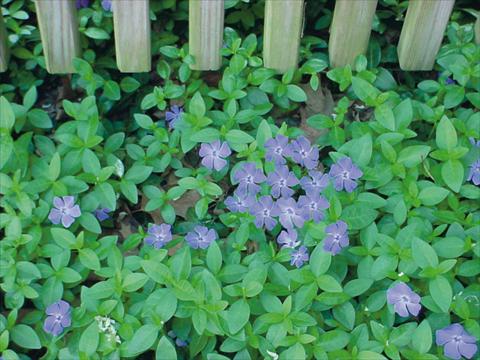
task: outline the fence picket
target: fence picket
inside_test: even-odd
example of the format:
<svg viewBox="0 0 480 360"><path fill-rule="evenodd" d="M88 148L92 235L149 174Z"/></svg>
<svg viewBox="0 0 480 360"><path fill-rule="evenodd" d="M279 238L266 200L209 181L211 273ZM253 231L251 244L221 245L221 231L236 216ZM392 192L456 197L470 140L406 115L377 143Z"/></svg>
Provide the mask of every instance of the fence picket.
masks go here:
<svg viewBox="0 0 480 360"><path fill-rule="evenodd" d="M190 66L193 70L218 70L221 66L222 57L221 56L221 50L223 43L224 17L224 0L189 0L189 49L190 53L195 59L195 63Z"/></svg>
<svg viewBox="0 0 480 360"><path fill-rule="evenodd" d="M113 10L115 45L117 65L121 72L147 72L151 70L151 36L149 12L149 0L115 0L112 2Z"/></svg>
<svg viewBox="0 0 480 360"><path fill-rule="evenodd" d="M397 51L401 70L413 71L420 70L427 71L432 69L435 61L436 56L440 48L448 21L454 4L454 0L444 0L440 1L434 0L410 0L407 12L401 33Z"/></svg>
<svg viewBox="0 0 480 360"><path fill-rule="evenodd" d="M330 30L329 47L329 54L330 62L332 67L342 67L348 64L353 65L356 56L366 53L368 46L373 20L377 4L377 0L336 0L334 13Z"/></svg>
<svg viewBox="0 0 480 360"><path fill-rule="evenodd" d="M265 7L264 40L264 47L263 54L265 67L274 69L282 73L297 66L300 40L302 31L304 10L304 0L266 0Z"/></svg>
<svg viewBox="0 0 480 360"><path fill-rule="evenodd" d="M74 73L74 68L72 62L73 58L80 56L80 49L77 13L74 0L36 0L35 2L38 22L41 36L47 71L52 74L59 73Z"/></svg>
<svg viewBox="0 0 480 360"><path fill-rule="evenodd" d="M480 45L480 15L479 13L477 20L476 20L474 29L475 31L475 41L477 45Z"/></svg>
<svg viewBox="0 0 480 360"><path fill-rule="evenodd" d="M7 70L7 67L9 59L9 49L7 41L8 41L7 34L3 18L0 11L0 72L3 72Z"/></svg>

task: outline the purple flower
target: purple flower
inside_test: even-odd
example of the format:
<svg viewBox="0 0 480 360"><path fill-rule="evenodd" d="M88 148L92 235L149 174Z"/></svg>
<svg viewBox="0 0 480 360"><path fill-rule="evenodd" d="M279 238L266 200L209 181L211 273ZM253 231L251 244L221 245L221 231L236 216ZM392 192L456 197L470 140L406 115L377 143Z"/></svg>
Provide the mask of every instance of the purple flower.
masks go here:
<svg viewBox="0 0 480 360"><path fill-rule="evenodd" d="M398 282L395 286L388 289L387 292L387 299L388 303L394 306L394 309L397 314L403 317L409 316L409 313L415 316L417 316L421 308L420 301L421 299L419 295L412 291L408 285L402 282Z"/></svg>
<svg viewBox="0 0 480 360"><path fill-rule="evenodd" d="M290 264L293 266L294 265L298 268L300 268L304 263L305 262L309 260L309 255L306 247L305 246L301 246L298 250L292 252Z"/></svg>
<svg viewBox="0 0 480 360"><path fill-rule="evenodd" d="M265 225L266 229L271 231L275 226L278 222L272 217L274 212L278 212L276 204L270 196L261 196L258 200L258 202L254 203L250 208L250 212L255 218L254 224L257 228L261 228Z"/></svg>
<svg viewBox="0 0 480 360"><path fill-rule="evenodd" d="M357 184L354 180L360 178L363 174L361 170L357 166L353 164L351 159L349 157L345 157L340 159L337 163L332 165L329 174L334 180L334 186L337 191L344 189L348 192L353 192L357 186Z"/></svg>
<svg viewBox="0 0 480 360"><path fill-rule="evenodd" d="M278 208L273 212L272 216L279 216L279 220L283 227L289 229L293 228L294 225L300 228L303 226L305 220L301 213L301 210L293 198L280 198L276 203Z"/></svg>
<svg viewBox="0 0 480 360"><path fill-rule="evenodd" d="M76 7L77 9L84 8L88 7L90 2L90 0L76 0Z"/></svg>
<svg viewBox="0 0 480 360"><path fill-rule="evenodd" d="M180 118L183 112L183 108L179 106L175 105L171 105L170 111L166 111L165 116L169 129L174 129L176 123Z"/></svg>
<svg viewBox="0 0 480 360"><path fill-rule="evenodd" d="M179 338L178 337L175 341L176 345L179 347L184 347L188 345L188 342L183 340Z"/></svg>
<svg viewBox="0 0 480 360"><path fill-rule="evenodd" d="M300 181L301 186L307 194L317 194L327 187L329 182L329 178L328 174L322 174L320 171L312 170L309 172L309 176L304 176Z"/></svg>
<svg viewBox="0 0 480 360"><path fill-rule="evenodd" d="M45 332L49 333L55 336L60 335L63 331L63 329L71 325L70 305L66 301L60 300L48 306L45 312L48 315L44 322L43 328Z"/></svg>
<svg viewBox="0 0 480 360"><path fill-rule="evenodd" d="M112 11L112 0L102 0L101 3L102 6L105 11Z"/></svg>
<svg viewBox="0 0 480 360"><path fill-rule="evenodd" d="M254 205L256 200L255 197L243 189L238 188L234 193L225 200L225 204L228 209L232 212L237 212L239 213L248 212L251 206Z"/></svg>
<svg viewBox="0 0 480 360"><path fill-rule="evenodd" d="M305 219L310 219L317 223L324 219L324 210L329 207L329 203L326 198L317 193L317 194L308 195L299 197L298 204L302 211Z"/></svg>
<svg viewBox="0 0 480 360"><path fill-rule="evenodd" d="M108 208L99 208L101 209L96 209L94 213L96 217L99 221L104 221L110 218L109 213L112 211Z"/></svg>
<svg viewBox="0 0 480 360"><path fill-rule="evenodd" d="M153 246L157 249L164 247L167 243L171 241L172 239L171 225L167 224L156 225L154 224L149 226L148 231L147 231L149 235L144 240L145 244Z"/></svg>
<svg viewBox="0 0 480 360"><path fill-rule="evenodd" d="M74 204L75 201L73 196L63 196L62 198L58 197L54 197L53 202L54 208L52 208L48 216L48 218L52 223L57 225L61 222L64 227L67 228L71 226L75 220L75 219L81 216L80 206Z"/></svg>
<svg viewBox="0 0 480 360"><path fill-rule="evenodd" d="M287 155L291 157L296 163L301 165L309 169L315 168L318 164L319 155L319 151L316 146L312 146L309 140L305 136L301 136L294 140L287 151Z"/></svg>
<svg viewBox="0 0 480 360"><path fill-rule="evenodd" d="M462 358L462 356L468 359L473 358L477 351L476 338L465 331L462 325L457 323L455 323L436 331L436 344L439 346L444 346L444 355L449 358L457 360Z"/></svg>
<svg viewBox="0 0 480 360"><path fill-rule="evenodd" d="M339 253L343 247L346 247L349 243L348 235L347 230L347 225L344 221L340 220L335 223L327 226L325 229L327 235L325 239L323 248L324 250L332 253L333 256Z"/></svg>
<svg viewBox="0 0 480 360"><path fill-rule="evenodd" d="M470 142L472 146L480 148L480 139L476 141L474 137L469 137L469 142Z"/></svg>
<svg viewBox="0 0 480 360"><path fill-rule="evenodd" d="M185 237L185 239L190 246L195 249L199 248L202 249L206 249L211 243L217 239L217 234L214 229L209 229L206 227L198 225L194 229L194 230L189 232Z"/></svg>
<svg viewBox="0 0 480 360"><path fill-rule="evenodd" d="M300 246L300 241L297 241L298 234L296 233L298 232L293 229L287 229L286 231L282 230L280 234L277 238L277 243L283 248L296 248L299 244Z"/></svg>
<svg viewBox="0 0 480 360"><path fill-rule="evenodd" d="M277 165L285 164L286 162L284 156L284 152L288 146L288 138L284 136L279 134L274 138L267 140L264 145L266 149L265 159L268 161L273 161Z"/></svg>
<svg viewBox="0 0 480 360"><path fill-rule="evenodd" d="M260 190L260 186L256 184L264 182L266 178L262 170L257 168L255 163L244 163L242 167L236 171L233 177L234 181L239 182L239 189L245 190L252 194L256 194Z"/></svg>
<svg viewBox="0 0 480 360"><path fill-rule="evenodd" d="M455 84L455 80L454 80L449 77L448 76L445 80L445 83L446 85Z"/></svg>
<svg viewBox="0 0 480 360"><path fill-rule="evenodd" d="M203 143L200 148L199 155L203 158L201 162L203 165L209 169L215 169L217 172L224 168L227 164L227 162L224 158L228 157L231 153L230 148L226 142L221 142L219 139L211 143Z"/></svg>
<svg viewBox="0 0 480 360"><path fill-rule="evenodd" d="M271 193L274 198L283 197L289 197L293 195L294 191L290 187L298 184L299 182L297 178L293 172L289 171L288 167L284 165L280 165L274 172L270 173L267 177L267 183L272 186Z"/></svg>
<svg viewBox="0 0 480 360"><path fill-rule="evenodd" d="M467 181L472 181L473 184L477 186L480 185L480 158L479 158L470 166L470 170Z"/></svg>

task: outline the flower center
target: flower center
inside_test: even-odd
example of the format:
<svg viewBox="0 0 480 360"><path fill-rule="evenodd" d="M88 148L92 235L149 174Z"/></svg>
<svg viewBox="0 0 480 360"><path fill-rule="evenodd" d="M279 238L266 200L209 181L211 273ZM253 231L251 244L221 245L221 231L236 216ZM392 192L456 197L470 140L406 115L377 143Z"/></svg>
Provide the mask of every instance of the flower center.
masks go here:
<svg viewBox="0 0 480 360"><path fill-rule="evenodd" d="M276 154L281 155L282 153L282 148L280 147L276 147L274 151Z"/></svg>
<svg viewBox="0 0 480 360"><path fill-rule="evenodd" d="M212 153L213 158L214 157L218 157L218 154L216 150L213 150Z"/></svg>
<svg viewBox="0 0 480 360"><path fill-rule="evenodd" d="M335 234L334 236L334 240L335 242L339 242L340 238L340 235L339 234Z"/></svg>
<svg viewBox="0 0 480 360"><path fill-rule="evenodd" d="M301 157L306 157L307 155L307 151L306 151L302 149L300 152L300 154L303 156Z"/></svg>
<svg viewBox="0 0 480 360"><path fill-rule="evenodd" d="M264 217L268 217L270 215L270 211L268 209L264 209L263 211L263 215Z"/></svg>
<svg viewBox="0 0 480 360"><path fill-rule="evenodd" d="M287 214L292 215L295 213L293 209L291 208L287 208L286 211Z"/></svg>
<svg viewBox="0 0 480 360"><path fill-rule="evenodd" d="M409 302L409 298L407 296L403 295L401 297L401 301L405 302Z"/></svg>
<svg viewBox="0 0 480 360"><path fill-rule="evenodd" d="M458 335L457 335L453 337L453 341L457 343L461 341L462 339L462 337Z"/></svg>
<svg viewBox="0 0 480 360"><path fill-rule="evenodd" d="M280 179L279 181L279 185L280 187L284 187L285 185L285 180L284 179Z"/></svg>
<svg viewBox="0 0 480 360"><path fill-rule="evenodd" d="M60 322L62 318L62 315L58 313L56 314L55 315L55 321Z"/></svg>
<svg viewBox="0 0 480 360"><path fill-rule="evenodd" d="M349 172L347 171L343 171L341 175L343 179L348 179L349 177Z"/></svg>
<svg viewBox="0 0 480 360"><path fill-rule="evenodd" d="M246 178L246 182L251 184L252 182L253 184L253 180L251 175L248 175Z"/></svg>

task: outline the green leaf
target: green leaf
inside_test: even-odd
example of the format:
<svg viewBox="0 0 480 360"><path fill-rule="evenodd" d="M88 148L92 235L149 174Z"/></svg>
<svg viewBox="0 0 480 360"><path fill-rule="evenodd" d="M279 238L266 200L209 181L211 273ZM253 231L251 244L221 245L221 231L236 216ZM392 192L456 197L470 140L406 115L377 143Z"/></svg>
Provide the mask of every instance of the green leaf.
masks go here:
<svg viewBox="0 0 480 360"><path fill-rule="evenodd" d="M410 168L414 167L421 163L427 156L430 151L430 146L422 145L412 145L414 146L409 146L401 150L398 157L398 162L406 166L404 167Z"/></svg>
<svg viewBox="0 0 480 360"><path fill-rule="evenodd" d="M171 260L171 264L170 268L173 274L177 280L186 279L189 277L191 270L191 258L190 247L186 246L176 252L173 256Z"/></svg>
<svg viewBox="0 0 480 360"><path fill-rule="evenodd" d="M53 125L51 120L48 114L44 110L38 109L32 109L27 113L27 117L31 124L37 128L46 129L52 128Z"/></svg>
<svg viewBox="0 0 480 360"><path fill-rule="evenodd" d="M132 357L140 354L146 351L152 347L157 338L158 333L158 329L155 325L147 324L149 325L144 325L137 330L135 332L132 339L128 342L126 346L126 350L124 355L128 357Z"/></svg>
<svg viewBox="0 0 480 360"><path fill-rule="evenodd" d="M220 249L216 241L212 242L207 251L206 259L208 268L215 274L219 272L221 268L222 262L222 254Z"/></svg>
<svg viewBox="0 0 480 360"><path fill-rule="evenodd" d="M147 282L148 278L149 277L145 274L141 273L129 273L124 279L122 285L123 291L128 292L133 292L139 289Z"/></svg>
<svg viewBox="0 0 480 360"><path fill-rule="evenodd" d="M116 209L116 195L114 190L111 184L106 182L96 185L95 192L98 196L100 202L102 206L111 209L112 211Z"/></svg>
<svg viewBox="0 0 480 360"><path fill-rule="evenodd" d="M195 116L199 118L203 117L205 114L206 110L205 103L200 93L201 92L196 92L192 98L189 104L189 112Z"/></svg>
<svg viewBox="0 0 480 360"><path fill-rule="evenodd" d="M334 318L344 326L348 329L351 330L353 329L355 322L355 310L353 306L350 302L346 302L338 306L334 307L333 312Z"/></svg>
<svg viewBox="0 0 480 360"><path fill-rule="evenodd" d="M352 85L354 93L357 97L368 105L372 105L376 99L380 92L375 87L365 80L359 77L354 76L352 79Z"/></svg>
<svg viewBox="0 0 480 360"><path fill-rule="evenodd" d="M35 331L30 327L26 325L22 324L17 324L19 325L15 325L11 331L11 335L12 341L22 348L29 349L41 349L41 343L39 338Z"/></svg>
<svg viewBox="0 0 480 360"><path fill-rule="evenodd" d="M437 126L436 133L436 141L438 148L450 151L457 146L457 134L455 129L453 125L449 119L444 115Z"/></svg>
<svg viewBox="0 0 480 360"><path fill-rule="evenodd" d="M309 262L312 273L317 277L327 272L330 266L331 262L331 253L324 251L322 245L320 244L315 247L312 253Z"/></svg>
<svg viewBox="0 0 480 360"><path fill-rule="evenodd" d="M252 136L241 130L238 130L234 129L229 131L226 135L226 140L227 140L229 144L234 145L243 144L247 144L252 142L255 140Z"/></svg>
<svg viewBox="0 0 480 360"><path fill-rule="evenodd" d="M95 271L100 269L100 262L97 255L93 250L88 248L84 248L79 250L79 258L81 263L87 268Z"/></svg>
<svg viewBox="0 0 480 360"><path fill-rule="evenodd" d="M289 84L288 86L287 84L287 97L291 100L297 102L304 102L308 99L303 89L296 85Z"/></svg>
<svg viewBox="0 0 480 360"><path fill-rule="evenodd" d="M1 96L0 99L0 129L5 129L9 130L10 129L14 126L15 122L15 116L10 104L5 97Z"/></svg>
<svg viewBox="0 0 480 360"><path fill-rule="evenodd" d="M197 132L196 132L191 136L191 140L197 142L206 143L210 143L214 141L219 140L220 136L220 132L217 129L208 127Z"/></svg>
<svg viewBox="0 0 480 360"><path fill-rule="evenodd" d="M241 299L231 305L228 311L227 316L229 329L231 334L235 334L239 332L245 325L248 321L250 316L250 308L248 304L245 300Z"/></svg>
<svg viewBox="0 0 480 360"><path fill-rule="evenodd" d="M162 336L157 346L156 351L155 359L158 360L177 360L177 354L174 346L171 342L166 336Z"/></svg>
<svg viewBox="0 0 480 360"><path fill-rule="evenodd" d="M80 338L79 345L79 350L87 355L92 355L96 352L99 342L99 332L98 325L96 321L94 321L84 330Z"/></svg>
<svg viewBox="0 0 480 360"><path fill-rule="evenodd" d="M427 353L430 349L432 345L432 330L429 323L426 318L415 330L413 333L411 342L413 349L422 354Z"/></svg>
<svg viewBox="0 0 480 360"><path fill-rule="evenodd" d="M66 249L68 249L75 248L77 241L73 233L68 230L60 228L51 228L50 231L52 235L53 240L60 246Z"/></svg>
<svg viewBox="0 0 480 360"><path fill-rule="evenodd" d="M136 122L141 128L145 129L150 130L154 128L154 124L150 116L143 114L134 114L134 118Z"/></svg>
<svg viewBox="0 0 480 360"><path fill-rule="evenodd" d="M135 78L127 76L128 77L125 77L121 80L120 85L121 89L125 92L130 93L138 89L141 84Z"/></svg>
<svg viewBox="0 0 480 360"><path fill-rule="evenodd" d="M317 279L317 284L319 288L327 292L339 292L343 291L341 286L336 279L329 275L325 274L318 276Z"/></svg>
<svg viewBox="0 0 480 360"><path fill-rule="evenodd" d="M435 251L430 244L416 237L412 241L412 252L413 258L415 262L419 267L423 269L429 267L436 267L438 264L438 257Z"/></svg>
<svg viewBox="0 0 480 360"><path fill-rule="evenodd" d="M444 313L448 313L451 305L452 299L453 294L451 286L449 282L445 277L441 276L437 276L437 277L429 282L429 290L433 300L439 307Z"/></svg>
<svg viewBox="0 0 480 360"><path fill-rule="evenodd" d="M424 205L431 206L435 205L439 203L445 199L449 193L449 190L433 185L435 186L430 186L425 188L420 191L418 198Z"/></svg>
<svg viewBox="0 0 480 360"><path fill-rule="evenodd" d="M94 27L90 27L84 31L84 34L88 37L99 40L103 40L110 39L110 35L104 30L100 28Z"/></svg>
<svg viewBox="0 0 480 360"><path fill-rule="evenodd" d="M120 100L121 96L120 88L118 84L115 81L109 80L105 82L103 95L109 99L112 100Z"/></svg>
<svg viewBox="0 0 480 360"><path fill-rule="evenodd" d="M381 105L375 108L375 119L385 128L392 131L395 131L395 117L393 112L390 106L386 104L381 104Z"/></svg>
<svg viewBox="0 0 480 360"><path fill-rule="evenodd" d="M443 179L449 188L456 192L459 192L463 182L464 176L464 168L462 164L459 160L448 160L442 164L441 170L441 174Z"/></svg>
<svg viewBox="0 0 480 360"><path fill-rule="evenodd" d="M347 222L349 229L356 230L362 229L366 227L372 223L376 219L378 212L371 208L362 204L357 204L348 206L343 210L342 214L342 218Z"/></svg>

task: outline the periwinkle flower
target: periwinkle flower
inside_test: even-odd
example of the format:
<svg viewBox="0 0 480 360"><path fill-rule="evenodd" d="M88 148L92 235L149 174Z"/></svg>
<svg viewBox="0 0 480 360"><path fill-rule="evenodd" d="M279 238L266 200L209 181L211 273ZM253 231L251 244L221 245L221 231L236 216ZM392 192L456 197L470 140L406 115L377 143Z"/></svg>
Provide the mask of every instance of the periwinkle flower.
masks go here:
<svg viewBox="0 0 480 360"><path fill-rule="evenodd" d="M88 7L90 2L90 0L76 0L76 7L77 9L84 8Z"/></svg>
<svg viewBox="0 0 480 360"><path fill-rule="evenodd" d="M266 178L262 170L257 168L255 163L244 163L235 173L233 177L234 181L239 183L238 187L243 191L247 191L251 194L257 194L261 187L257 184L264 182Z"/></svg>
<svg viewBox="0 0 480 360"><path fill-rule="evenodd" d="M301 246L298 250L292 252L290 264L295 266L299 269L303 264L309 260L309 255L306 247L305 246Z"/></svg>
<svg viewBox="0 0 480 360"><path fill-rule="evenodd" d="M98 208L100 209L96 209L94 213L96 217L99 221L104 221L110 218L109 214L111 211L111 209L107 208Z"/></svg>
<svg viewBox="0 0 480 360"><path fill-rule="evenodd" d="M242 213L244 212L248 212L253 205L254 205L256 200L254 196L250 194L244 189L238 188L233 194L233 195L226 198L225 203L226 207L232 212Z"/></svg>
<svg viewBox="0 0 480 360"><path fill-rule="evenodd" d="M330 170L329 175L333 178L334 184L334 188L338 191L344 189L348 192L353 192L357 186L356 179L360 178L363 174L361 170L355 165L349 157L344 157L339 159L337 163L333 164Z"/></svg>
<svg viewBox="0 0 480 360"><path fill-rule="evenodd" d="M313 194L299 197L298 204L302 211L305 219L310 219L317 223L324 219L324 210L329 207L329 203L326 198L317 193L318 194Z"/></svg>
<svg viewBox="0 0 480 360"><path fill-rule="evenodd" d="M271 195L275 198L281 197L290 197L295 193L290 187L297 185L299 182L297 178L293 172L289 171L288 167L284 165L279 165L276 170L271 173L267 175L267 183L272 187L271 191Z"/></svg>
<svg viewBox="0 0 480 360"><path fill-rule="evenodd" d="M289 229L293 228L294 225L300 228L304 225L305 218L302 215L301 210L293 198L281 198L276 202L277 208L272 215L279 216L279 220L283 227Z"/></svg>
<svg viewBox="0 0 480 360"><path fill-rule="evenodd" d="M288 150L288 138L282 135L278 134L275 138L272 138L266 141L264 145L266 149L265 159L268 161L273 161L277 165L281 165L286 163L286 159L284 157L284 153L287 148Z"/></svg>
<svg viewBox="0 0 480 360"><path fill-rule="evenodd" d="M45 312L48 315L44 322L43 327L44 331L55 336L60 335L63 331L63 329L71 325L71 321L70 306L66 301L60 300L48 306Z"/></svg>
<svg viewBox="0 0 480 360"><path fill-rule="evenodd" d="M253 204L250 209L250 213L255 217L254 223L257 228L262 228L264 225L266 229L271 231L275 226L278 222L272 217L277 211L277 205L270 196L261 196L256 203Z"/></svg>
<svg viewBox="0 0 480 360"><path fill-rule="evenodd" d="M469 137L469 141L471 145L475 147L480 148L480 139L476 141L474 137Z"/></svg>
<svg viewBox="0 0 480 360"><path fill-rule="evenodd" d="M176 122L180 119L183 112L183 108L180 106L176 105L172 105L169 111L166 111L165 116L166 121L170 129L174 129L175 127Z"/></svg>
<svg viewBox="0 0 480 360"><path fill-rule="evenodd" d="M328 252L330 252L334 255L338 254L342 248L347 246L349 244L349 240L347 230L347 225L344 221L340 220L335 223L329 225L324 229L327 235L325 239L323 249Z"/></svg>
<svg viewBox="0 0 480 360"><path fill-rule="evenodd" d="M329 182L329 178L328 174L323 174L322 172L314 170L309 171L309 176L304 176L300 181L300 185L305 191L307 195L312 194L317 194L327 187Z"/></svg>
<svg viewBox="0 0 480 360"><path fill-rule="evenodd" d="M278 237L277 238L277 243L283 248L296 248L299 244L300 246L300 241L297 240L298 236L297 231L293 229L289 229L285 230L282 230Z"/></svg>
<svg viewBox="0 0 480 360"><path fill-rule="evenodd" d="M228 144L225 142L222 143L219 139L211 143L202 143L200 149L199 154L202 158L201 164L209 169L213 169L219 171L223 169L227 164L227 161L224 159L231 154L231 150Z"/></svg>
<svg viewBox="0 0 480 360"><path fill-rule="evenodd" d="M186 347L188 344L188 342L179 338L178 337L175 341L176 345L179 347Z"/></svg>
<svg viewBox="0 0 480 360"><path fill-rule="evenodd" d="M105 11L112 11L112 0L102 0L101 3L101 5Z"/></svg>
<svg viewBox="0 0 480 360"><path fill-rule="evenodd" d="M171 241L172 239L171 225L167 224L162 224L158 225L154 224L149 226L148 231L147 230L148 236L144 240L145 244L155 247L157 249L164 247L167 243Z"/></svg>
<svg viewBox="0 0 480 360"><path fill-rule="evenodd" d="M318 165L319 155L319 151L316 146L312 146L310 142L305 136L301 136L294 140L291 144L289 149L287 153L296 163L303 166L308 169L313 169Z"/></svg>
<svg viewBox="0 0 480 360"><path fill-rule="evenodd" d="M54 197L53 202L54 208L52 208L48 216L48 218L53 224L57 225L61 223L65 228L69 228L74 222L76 217L77 218L81 216L80 206L75 205L75 201L73 196L64 196L62 197Z"/></svg>
<svg viewBox="0 0 480 360"><path fill-rule="evenodd" d="M470 165L470 169L469 174L467 180L472 182L473 184L477 186L480 185L480 158Z"/></svg>
<svg viewBox="0 0 480 360"><path fill-rule="evenodd" d="M185 239L190 246L194 249L204 249L208 248L211 243L217 239L217 232L213 229L209 229L206 227L199 225L195 226L194 230L187 233Z"/></svg>
<svg viewBox="0 0 480 360"><path fill-rule="evenodd" d="M387 290L387 302L394 306L394 311L403 318L409 316L409 312L412 315L417 316L420 311L421 307L420 302L421 299L419 295L412 291L408 285L402 282L400 282Z"/></svg>
<svg viewBox="0 0 480 360"><path fill-rule="evenodd" d="M436 331L436 344L439 346L444 346L444 355L449 358L457 360L462 358L462 356L468 359L473 358L477 351L476 338L465 331L464 327L460 323L455 323Z"/></svg>

